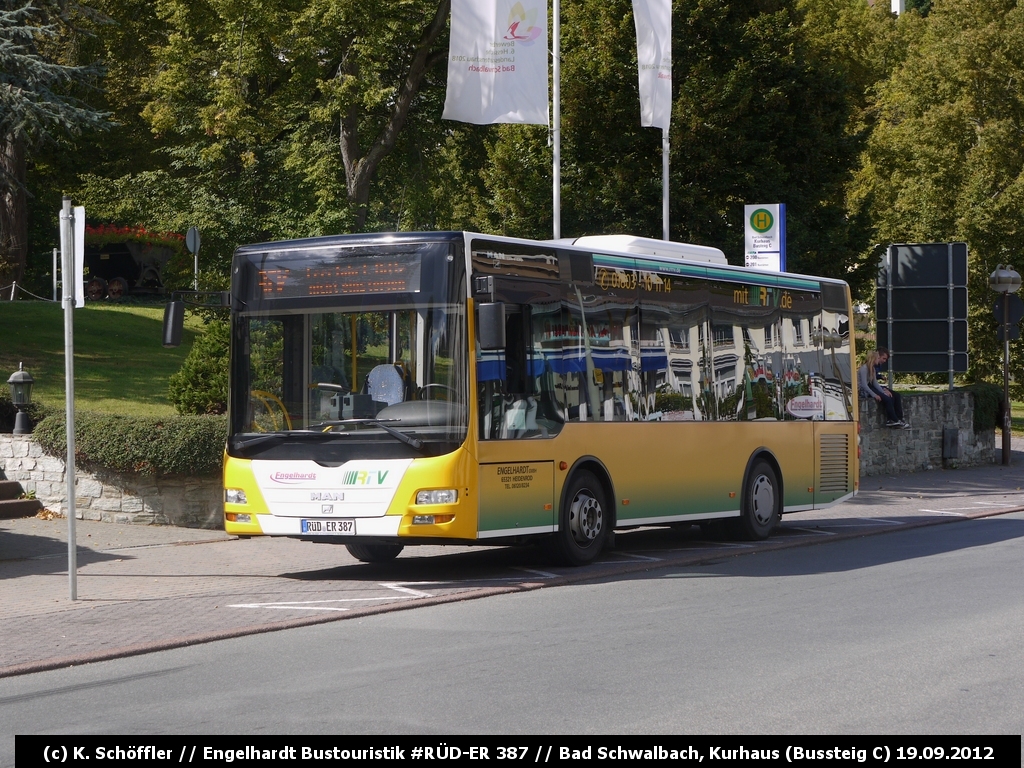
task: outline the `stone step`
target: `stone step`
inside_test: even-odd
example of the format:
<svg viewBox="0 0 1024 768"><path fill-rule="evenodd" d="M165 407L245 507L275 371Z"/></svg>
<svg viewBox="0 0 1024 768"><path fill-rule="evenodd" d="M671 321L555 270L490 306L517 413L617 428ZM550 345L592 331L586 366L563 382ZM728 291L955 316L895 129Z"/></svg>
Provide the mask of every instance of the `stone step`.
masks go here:
<svg viewBox="0 0 1024 768"><path fill-rule="evenodd" d="M24 490L20 482L8 480L0 480L0 500L6 500L17 499L23 494Z"/></svg>
<svg viewBox="0 0 1024 768"><path fill-rule="evenodd" d="M28 517L33 517L36 513L44 507L38 499L8 499L0 501L0 519L4 520Z"/></svg>

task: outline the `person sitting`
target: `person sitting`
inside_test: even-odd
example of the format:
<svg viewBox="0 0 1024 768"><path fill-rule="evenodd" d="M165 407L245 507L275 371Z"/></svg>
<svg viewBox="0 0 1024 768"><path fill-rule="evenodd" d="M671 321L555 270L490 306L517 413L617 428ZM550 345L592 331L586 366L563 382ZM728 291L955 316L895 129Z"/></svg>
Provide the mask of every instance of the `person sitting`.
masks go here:
<svg viewBox="0 0 1024 768"><path fill-rule="evenodd" d="M858 370L858 392L861 397L871 397L885 410L887 418L886 426L892 428L909 429L910 425L904 420L901 395L878 383L876 373L876 369L888 361L889 354L886 348L868 351L864 364Z"/></svg>

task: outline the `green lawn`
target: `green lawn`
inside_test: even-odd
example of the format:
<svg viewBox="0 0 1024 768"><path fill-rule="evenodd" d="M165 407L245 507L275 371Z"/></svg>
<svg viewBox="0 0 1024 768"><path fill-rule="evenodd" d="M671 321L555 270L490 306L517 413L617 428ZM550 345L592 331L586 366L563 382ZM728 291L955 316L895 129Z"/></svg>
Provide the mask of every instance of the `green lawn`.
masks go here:
<svg viewBox="0 0 1024 768"><path fill-rule="evenodd" d="M163 416L175 413L167 398L168 380L179 368L202 324L202 319L187 317L182 345L175 350L162 347L163 306L95 303L74 311L74 368L76 408L100 412ZM42 302L0 302L0 374L5 382L21 361L34 379L33 400L62 409L65 401L64 314L61 305Z"/></svg>
<svg viewBox="0 0 1024 768"><path fill-rule="evenodd" d="M1011 400L1011 433L1015 436L1024 437L1024 402Z"/></svg>

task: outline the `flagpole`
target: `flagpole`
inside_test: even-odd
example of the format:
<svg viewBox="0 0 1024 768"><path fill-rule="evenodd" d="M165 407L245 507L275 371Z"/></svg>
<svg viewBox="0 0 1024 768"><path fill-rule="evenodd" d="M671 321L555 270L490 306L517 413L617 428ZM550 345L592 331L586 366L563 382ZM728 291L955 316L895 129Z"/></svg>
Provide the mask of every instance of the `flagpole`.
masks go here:
<svg viewBox="0 0 1024 768"><path fill-rule="evenodd" d="M552 30L553 56L552 82L553 112L552 126L553 162L553 238L557 240L561 237L560 226L560 0L553 0L553 21Z"/></svg>
<svg viewBox="0 0 1024 768"><path fill-rule="evenodd" d="M667 128L663 128L662 133L662 156L663 187L662 202L663 224L663 240L670 241L669 210L669 193L670 189L669 176L669 153L670 145L669 132Z"/></svg>

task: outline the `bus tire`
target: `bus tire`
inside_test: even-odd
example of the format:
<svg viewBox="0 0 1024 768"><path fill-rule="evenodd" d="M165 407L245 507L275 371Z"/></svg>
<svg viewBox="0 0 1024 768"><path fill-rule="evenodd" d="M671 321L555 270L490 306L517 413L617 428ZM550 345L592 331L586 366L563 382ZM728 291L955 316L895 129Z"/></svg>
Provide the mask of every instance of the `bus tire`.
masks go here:
<svg viewBox="0 0 1024 768"><path fill-rule="evenodd" d="M404 549L404 545L398 544L376 544L350 543L345 545L347 550L353 557L362 562L371 563L387 562L396 558Z"/></svg>
<svg viewBox="0 0 1024 768"><path fill-rule="evenodd" d="M593 473L584 470L575 473L564 495L565 501L560 511L559 530L553 535L554 554L561 563L578 566L590 563L601 553L608 536L608 528L611 518L611 512L603 485Z"/></svg>
<svg viewBox="0 0 1024 768"><path fill-rule="evenodd" d="M782 501L781 494L782 489L776 472L769 462L759 458L752 466L745 481L740 517L735 519L735 529L738 538L745 540L762 540L767 538L780 519Z"/></svg>

